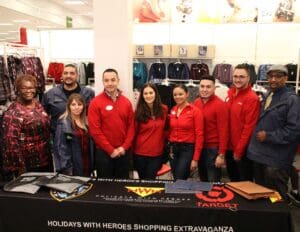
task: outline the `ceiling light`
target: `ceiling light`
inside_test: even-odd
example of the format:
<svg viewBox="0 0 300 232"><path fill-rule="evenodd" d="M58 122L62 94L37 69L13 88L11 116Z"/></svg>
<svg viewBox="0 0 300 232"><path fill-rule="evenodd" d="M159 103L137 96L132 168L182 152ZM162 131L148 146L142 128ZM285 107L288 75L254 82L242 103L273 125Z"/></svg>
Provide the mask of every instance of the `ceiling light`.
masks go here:
<svg viewBox="0 0 300 232"><path fill-rule="evenodd" d="M67 4L79 5L83 5L85 3L81 0L65 0L64 3Z"/></svg>
<svg viewBox="0 0 300 232"><path fill-rule="evenodd" d="M29 20L27 19L15 19L17 20L12 20L13 22L18 23L22 23L29 22Z"/></svg>
<svg viewBox="0 0 300 232"><path fill-rule="evenodd" d="M52 26L46 25L38 25L37 28L54 28Z"/></svg>
<svg viewBox="0 0 300 232"><path fill-rule="evenodd" d="M14 37L7 37L4 39L11 40L16 40L18 38Z"/></svg>
<svg viewBox="0 0 300 232"><path fill-rule="evenodd" d="M0 32L0 35L8 35L9 33L4 32Z"/></svg>
<svg viewBox="0 0 300 232"><path fill-rule="evenodd" d="M11 26L15 24L9 23L0 23L0 26Z"/></svg>

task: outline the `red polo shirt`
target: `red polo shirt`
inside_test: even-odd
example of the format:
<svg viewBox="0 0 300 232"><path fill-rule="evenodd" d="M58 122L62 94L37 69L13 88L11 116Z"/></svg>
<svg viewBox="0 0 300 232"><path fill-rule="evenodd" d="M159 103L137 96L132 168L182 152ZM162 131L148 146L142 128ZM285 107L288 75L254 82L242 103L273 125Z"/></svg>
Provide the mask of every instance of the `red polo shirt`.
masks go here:
<svg viewBox="0 0 300 232"><path fill-rule="evenodd" d="M178 106L174 106L171 111L169 116L170 120L170 128L169 141L173 142L186 143L194 143L195 145L193 160L199 160L200 154L202 150L203 144L203 117L202 112L195 106L189 103L182 111L178 117L177 116Z"/></svg>
<svg viewBox="0 0 300 232"><path fill-rule="evenodd" d="M228 108L225 102L215 95L212 95L209 99L205 104L200 98L195 99L194 105L198 107L202 111L204 118L204 148L210 148L219 147L219 154L225 154L227 147L229 133L228 135L228 131L229 115Z"/></svg>
<svg viewBox="0 0 300 232"><path fill-rule="evenodd" d="M246 89L242 89L236 94L236 87L229 89L227 98L226 102L229 108L229 126L230 130L229 149L233 150L234 155L240 158L243 156L250 140L253 131L259 116L260 108L260 102L256 93L252 90L250 84Z"/></svg>
<svg viewBox="0 0 300 232"><path fill-rule="evenodd" d="M91 102L88 109L88 117L89 127L90 133L94 140L97 147L103 149L110 155L116 147L122 146L126 150L132 145L132 141L134 136L134 117L132 106L130 101L126 97L121 94L117 97L116 101L114 101L104 92L95 97Z"/></svg>
<svg viewBox="0 0 300 232"><path fill-rule="evenodd" d="M135 123L135 128L136 134L135 132L134 149L134 154L152 157L156 157L157 156L162 155L165 143L166 138L166 134L165 130L167 114L167 106L163 105L163 110L164 114L162 118L150 118L146 123L138 122Z"/></svg>

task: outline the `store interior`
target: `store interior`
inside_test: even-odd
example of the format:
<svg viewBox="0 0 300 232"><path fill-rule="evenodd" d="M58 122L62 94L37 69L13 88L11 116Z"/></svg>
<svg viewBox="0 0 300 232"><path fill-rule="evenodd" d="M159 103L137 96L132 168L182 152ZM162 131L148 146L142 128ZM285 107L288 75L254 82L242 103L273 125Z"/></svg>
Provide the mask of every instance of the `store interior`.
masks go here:
<svg viewBox="0 0 300 232"><path fill-rule="evenodd" d="M263 64L299 64L300 22L293 22L250 22L222 23L201 23L190 20L183 23L172 19L168 21L166 17L171 17L174 7L165 0L165 11L163 20L157 22L139 23L133 14L136 5L143 1L115 1L115 5L110 1L64 1L60 0L46 1L35 1L23 0L21 1L9 1L9 4L2 4L1 9L0 22L9 24L1 27L0 38L2 46L2 54L18 52L3 48L7 42L20 42L20 28L26 28L27 40L27 47L33 47L37 49L36 53L41 59L46 75L49 63L54 62L70 63L91 62L95 63L95 76L99 77L103 70L108 67L113 67L119 70L121 78L121 87L128 96L132 98L133 82L132 67L133 59L146 63L148 70L151 63L156 62L159 57L167 64L176 61L184 62L188 64L203 62L207 64L211 73L216 65L224 63L234 66L239 63L246 63L253 64L258 72L259 66ZM190 55L193 50L188 48L192 46L213 46L213 52L207 56ZM148 46L151 52L141 56L135 54L135 48L138 45ZM161 55L157 56L153 55L151 48L156 45L167 47ZM187 48L190 54L186 57L176 54L179 45ZM99 92L102 88L100 79L95 78L95 89ZM299 89L299 70L297 76L292 81L295 88ZM209 10L215 9L214 1L205 7ZM293 19L298 19L298 6L295 0L296 11ZM26 47L18 54L26 56ZM155 10L154 5L156 1L148 1ZM262 84L266 81L258 79L257 83ZM85 84L92 84L93 80L87 80Z"/></svg>
<svg viewBox="0 0 300 232"><path fill-rule="evenodd" d="M51 63L76 63L93 64L93 71L80 83L92 87L98 93L102 91L101 73L107 68L114 68L119 71L120 79L120 88L133 102L135 98L133 89L134 85L133 68L134 62L144 62L148 71L152 63L161 62L167 65L173 62L187 63L189 67L194 63L205 63L211 75L218 64L229 64L233 67L240 63L248 63L254 65L257 74L261 65L274 64L295 65L294 78L287 83L298 93L300 88L300 1L293 0L293 20L288 19L284 22L269 20L252 22L248 21L225 22L207 16L206 20L189 18L190 14L181 9L181 17L185 20L172 18L172 14L184 1L175 0L171 5L171 0L157 1L117 0L48 0L11 0L7 1L0 1L0 56L6 57L11 55L20 58L31 56L40 57L46 79L46 90L52 87L56 82L55 78L49 76L49 68ZM143 2L154 4L160 1L168 11L164 11L162 19L141 23L135 14L135 7ZM206 14L210 15L212 9L218 9L216 0L211 0L205 5ZM274 4L278 4L279 0L263 1L263 7ZM263 78L254 80L254 84L263 85L267 82ZM204 54L200 54L200 47L206 47ZM162 48L161 52L155 53L154 48ZM299 210L293 209L295 214L299 218ZM263 16L262 11L258 11L258 16ZM198 2L194 0L195 1L186 1L192 3ZM153 4L152 11L156 9ZM300 222L296 222L300 226Z"/></svg>

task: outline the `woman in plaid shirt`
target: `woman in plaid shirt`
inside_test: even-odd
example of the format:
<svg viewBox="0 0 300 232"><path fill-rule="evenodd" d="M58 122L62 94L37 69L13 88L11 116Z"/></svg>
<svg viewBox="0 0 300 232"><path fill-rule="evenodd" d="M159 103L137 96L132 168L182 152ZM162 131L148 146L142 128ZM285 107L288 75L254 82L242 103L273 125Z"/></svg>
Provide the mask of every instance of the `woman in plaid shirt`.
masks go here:
<svg viewBox="0 0 300 232"><path fill-rule="evenodd" d="M50 119L40 103L35 99L37 82L35 77L30 75L21 75L16 80L17 100L13 102L5 113L3 119L3 140L2 144L3 154L3 169L6 180L11 179L25 172L32 171L52 171L52 167L50 143Z"/></svg>

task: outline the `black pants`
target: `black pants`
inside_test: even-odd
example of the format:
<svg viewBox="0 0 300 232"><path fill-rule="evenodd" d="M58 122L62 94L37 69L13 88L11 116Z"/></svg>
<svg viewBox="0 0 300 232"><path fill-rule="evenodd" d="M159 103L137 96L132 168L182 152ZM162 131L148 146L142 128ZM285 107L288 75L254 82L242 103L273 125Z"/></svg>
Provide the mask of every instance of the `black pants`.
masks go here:
<svg viewBox="0 0 300 232"><path fill-rule="evenodd" d="M162 163L162 155L155 157L149 157L135 154L133 158L134 163L134 167L137 171L140 179L144 179L155 180L157 173L161 167Z"/></svg>
<svg viewBox="0 0 300 232"><path fill-rule="evenodd" d="M127 150L125 154L125 155L115 158L111 158L109 154L107 154L104 150L100 149L96 149L95 156L95 167L97 171L97 177L100 178L109 178L128 179L129 177L129 156Z"/></svg>
<svg viewBox="0 0 300 232"><path fill-rule="evenodd" d="M299 177L298 172L294 166L292 166L290 170L290 174L291 186L293 190L298 190L298 191L300 190L299 187Z"/></svg>
<svg viewBox="0 0 300 232"><path fill-rule="evenodd" d="M254 179L256 183L264 186L269 188L277 190L283 198L284 200L288 200L287 191L288 193L288 185L290 169L284 169L272 167L262 164L255 162L253 162L254 172Z"/></svg>
<svg viewBox="0 0 300 232"><path fill-rule="evenodd" d="M203 148L202 153L200 159L198 163L198 170L199 176L201 181L210 182L220 182L221 178L221 168L217 168L215 165L215 162L218 155L218 149L217 147L215 148Z"/></svg>
<svg viewBox="0 0 300 232"><path fill-rule="evenodd" d="M242 160L236 161L234 160L233 153L232 151L226 151L226 155L225 155L227 171L229 177L231 181L243 181L247 180L252 181L253 179L253 170L252 161L247 158L246 155L246 154L240 159Z"/></svg>

